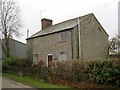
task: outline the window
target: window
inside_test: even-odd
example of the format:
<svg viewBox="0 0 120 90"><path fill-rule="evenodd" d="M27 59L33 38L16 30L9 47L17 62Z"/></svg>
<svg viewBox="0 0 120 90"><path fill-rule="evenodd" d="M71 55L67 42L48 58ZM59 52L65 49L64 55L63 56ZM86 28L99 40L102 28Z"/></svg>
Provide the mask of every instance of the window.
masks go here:
<svg viewBox="0 0 120 90"><path fill-rule="evenodd" d="M33 54L33 63L36 64L38 63L38 54Z"/></svg>
<svg viewBox="0 0 120 90"><path fill-rule="evenodd" d="M63 32L59 33L59 42L65 42L66 40L66 32Z"/></svg>
<svg viewBox="0 0 120 90"><path fill-rule="evenodd" d="M59 61L66 61L67 54L65 53L67 52L60 52L59 55Z"/></svg>

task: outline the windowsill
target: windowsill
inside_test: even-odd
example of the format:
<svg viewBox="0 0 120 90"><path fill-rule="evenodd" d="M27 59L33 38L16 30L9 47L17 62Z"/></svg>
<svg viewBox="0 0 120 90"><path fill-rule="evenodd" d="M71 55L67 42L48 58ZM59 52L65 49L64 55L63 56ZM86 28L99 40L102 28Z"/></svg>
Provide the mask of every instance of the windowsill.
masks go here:
<svg viewBox="0 0 120 90"><path fill-rule="evenodd" d="M63 43L67 41L62 41L60 42L60 40L58 43Z"/></svg>

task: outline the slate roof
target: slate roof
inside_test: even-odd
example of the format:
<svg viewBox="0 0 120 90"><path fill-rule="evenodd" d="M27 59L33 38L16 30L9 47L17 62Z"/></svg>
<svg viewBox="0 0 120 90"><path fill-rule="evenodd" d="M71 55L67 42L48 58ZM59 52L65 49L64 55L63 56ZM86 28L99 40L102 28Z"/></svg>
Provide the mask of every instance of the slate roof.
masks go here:
<svg viewBox="0 0 120 90"><path fill-rule="evenodd" d="M72 28L78 24L78 23L77 19L80 18L80 22L90 16L92 13L79 17L65 21L51 26L45 29L39 31L28 38L27 39L27 40L30 39L37 37L38 37L50 34L61 31L66 30Z"/></svg>
<svg viewBox="0 0 120 90"><path fill-rule="evenodd" d="M39 31L28 38L27 39L27 40L30 39L38 37L43 36L57 32L63 31L64 30L68 30L72 28L78 24L78 19L79 17L80 22L84 20L90 16L92 15L96 18L94 15L95 14L91 13L89 14L72 19L65 21L62 22L51 26L45 29ZM106 32L106 31L104 32L108 35ZM97 20L98 19L96 19L96 20ZM101 25L101 24L100 23L100 25Z"/></svg>

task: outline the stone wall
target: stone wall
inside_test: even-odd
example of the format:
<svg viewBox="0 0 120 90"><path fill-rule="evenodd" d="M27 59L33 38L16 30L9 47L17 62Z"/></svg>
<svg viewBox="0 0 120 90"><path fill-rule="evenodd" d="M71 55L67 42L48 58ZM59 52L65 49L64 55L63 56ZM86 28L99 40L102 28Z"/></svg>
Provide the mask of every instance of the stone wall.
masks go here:
<svg viewBox="0 0 120 90"><path fill-rule="evenodd" d="M98 22L96 18L92 15L91 16L86 19L87 20L82 21L80 26L81 32L81 58L84 60L95 59L106 58L108 54L108 36L104 30L104 29Z"/></svg>
<svg viewBox="0 0 120 90"><path fill-rule="evenodd" d="M38 38L34 38L33 41L33 55L36 54L38 54L38 61L42 60L43 61L44 61L46 65L47 63L47 56L48 54L52 54L53 56L53 61L58 61L59 59L60 54L61 52L65 52L66 54L66 60L70 60L72 58L71 47L71 32L70 30L68 31L62 31L66 33L66 40L63 42L59 42L59 37L60 33L63 33L61 32L52 34L44 36Z"/></svg>

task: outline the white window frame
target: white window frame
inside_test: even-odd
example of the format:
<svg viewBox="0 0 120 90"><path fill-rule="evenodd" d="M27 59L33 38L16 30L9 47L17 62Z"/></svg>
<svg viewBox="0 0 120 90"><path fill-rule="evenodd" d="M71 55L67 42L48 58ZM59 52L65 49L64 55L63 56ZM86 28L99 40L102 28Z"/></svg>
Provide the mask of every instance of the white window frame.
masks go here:
<svg viewBox="0 0 120 90"><path fill-rule="evenodd" d="M59 52L59 61L64 61L68 60L67 59L67 53L63 51L61 52ZM63 59L63 56L62 55L66 55L63 60L62 59L60 60L60 56L62 56Z"/></svg>
<svg viewBox="0 0 120 90"><path fill-rule="evenodd" d="M35 60L36 59L36 61L34 62L34 64L38 64L39 55L35 53L33 54L33 60ZM37 58L37 59L36 59Z"/></svg>

